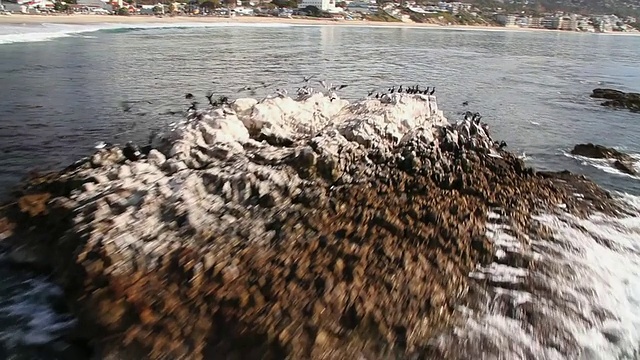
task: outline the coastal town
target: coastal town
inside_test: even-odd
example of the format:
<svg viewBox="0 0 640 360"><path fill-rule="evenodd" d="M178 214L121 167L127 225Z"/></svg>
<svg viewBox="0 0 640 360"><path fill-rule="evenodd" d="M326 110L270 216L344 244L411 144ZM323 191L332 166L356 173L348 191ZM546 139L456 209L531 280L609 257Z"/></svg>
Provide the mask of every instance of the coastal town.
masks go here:
<svg viewBox="0 0 640 360"><path fill-rule="evenodd" d="M379 22L420 23L446 26L461 25L531 29L541 29L580 32L605 33L618 32L638 33L640 28L637 16L619 16L612 14L580 14L557 11L545 13L526 11L512 12L497 6L482 6L475 4L460 2L447 2L419 3L415 1L395 0L192 0L185 2L166 2L153 4L148 1L124 0L19 0L13 2L0 0L0 12L6 15L19 14L81 14L135 16L194 16L245 17L249 16L291 18L316 18L343 21L361 20Z"/></svg>

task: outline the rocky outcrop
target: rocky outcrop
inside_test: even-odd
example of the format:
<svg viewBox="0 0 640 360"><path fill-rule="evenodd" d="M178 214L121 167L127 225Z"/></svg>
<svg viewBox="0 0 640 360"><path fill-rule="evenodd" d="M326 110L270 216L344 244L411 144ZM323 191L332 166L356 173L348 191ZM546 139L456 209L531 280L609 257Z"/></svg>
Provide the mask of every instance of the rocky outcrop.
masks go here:
<svg viewBox="0 0 640 360"><path fill-rule="evenodd" d="M626 108L630 110L635 112L640 111L640 93L626 93L618 90L602 88L598 88L594 89L591 95L592 98L606 99L608 100L600 104L603 106L618 108Z"/></svg>
<svg viewBox="0 0 640 360"><path fill-rule="evenodd" d="M571 150L571 154L597 159L609 159L614 160L613 165L615 168L623 172L634 176L636 173L633 163L634 160L630 156L615 149L589 143L587 144L578 144Z"/></svg>
<svg viewBox="0 0 640 360"><path fill-rule="evenodd" d="M61 173L30 180L14 204L4 207L0 230L6 244L29 246L38 263L46 263L66 290L86 335L92 339L100 356L127 359L278 358L313 359L425 357L430 353L429 340L442 328L450 324L455 310L468 293L467 274L479 264L491 262L493 254L485 226L490 209L498 208L523 229L530 228L529 219L535 211L552 211L560 204L578 215L596 207L602 211L619 211L593 182L568 174L536 173L513 155L499 149L489 135L489 127L474 120L463 120L451 125L438 109L434 96L396 94L379 100L364 100L353 103L318 94L299 101L280 97L259 101L240 99L229 107L193 112L183 123L153 139L151 152L135 162L127 159L119 148L104 149ZM573 195L576 191L587 195L581 199Z"/></svg>
<svg viewBox="0 0 640 360"><path fill-rule="evenodd" d="M633 165L633 163L625 161L615 160L613 166L617 169L624 173L631 175L636 175L636 171Z"/></svg>

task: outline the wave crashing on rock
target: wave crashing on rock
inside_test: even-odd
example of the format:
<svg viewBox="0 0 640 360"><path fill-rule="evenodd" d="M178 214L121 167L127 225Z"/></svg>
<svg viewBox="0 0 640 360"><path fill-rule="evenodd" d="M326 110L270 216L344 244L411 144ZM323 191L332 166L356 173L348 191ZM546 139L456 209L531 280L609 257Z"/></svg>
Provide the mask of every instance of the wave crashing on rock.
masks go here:
<svg viewBox="0 0 640 360"><path fill-rule="evenodd" d="M586 179L566 173L537 173L492 141L487 125L469 118L450 124L438 108L435 96L393 94L383 101L368 99L352 102L319 93L299 101L286 97L235 100L230 106L191 112L186 120L154 138L145 156L133 158L117 147L102 150L62 172L29 181L15 205L5 210L0 230L6 242L29 244L37 263L49 266L73 303L84 333L93 340L101 355L114 354L126 358L201 358L238 356L242 358L401 358L449 353L433 339L456 321L458 307L482 300L471 291L469 274L496 258L493 242L487 238L487 225L497 208L515 231L528 234L542 233L533 216L564 206L564 210L581 217L595 208L608 213L621 212L606 193Z"/></svg>

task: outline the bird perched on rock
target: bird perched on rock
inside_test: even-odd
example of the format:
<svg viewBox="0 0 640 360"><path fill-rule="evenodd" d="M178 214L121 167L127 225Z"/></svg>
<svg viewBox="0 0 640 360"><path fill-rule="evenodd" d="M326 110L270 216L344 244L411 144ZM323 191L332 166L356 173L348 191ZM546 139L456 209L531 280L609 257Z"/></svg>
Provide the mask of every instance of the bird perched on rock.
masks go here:
<svg viewBox="0 0 640 360"><path fill-rule="evenodd" d="M131 161L135 161L139 160L142 156L142 154L137 146L132 143L133 142L128 142L124 148L123 147L122 153L125 157L126 158Z"/></svg>
<svg viewBox="0 0 640 360"><path fill-rule="evenodd" d="M209 104L212 106L214 106L214 103L212 99L214 94L212 93L214 92L210 91L204 96L208 99Z"/></svg>
<svg viewBox="0 0 640 360"><path fill-rule="evenodd" d="M107 149L112 147L114 145L111 143L102 141L98 143L97 143L94 148L97 149L103 149L107 148Z"/></svg>

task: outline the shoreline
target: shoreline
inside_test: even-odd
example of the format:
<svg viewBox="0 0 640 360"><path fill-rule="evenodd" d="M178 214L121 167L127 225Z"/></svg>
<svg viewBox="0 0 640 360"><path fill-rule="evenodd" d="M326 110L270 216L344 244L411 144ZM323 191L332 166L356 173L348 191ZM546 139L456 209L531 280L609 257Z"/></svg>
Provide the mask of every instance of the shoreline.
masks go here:
<svg viewBox="0 0 640 360"><path fill-rule="evenodd" d="M584 33L558 30L509 27L462 25L444 25L407 22L380 22L361 20L337 20L314 19L263 17L248 16L230 18L220 17L185 16L163 17L136 15L131 16L91 15L78 14L70 15L31 15L15 14L11 16L0 16L0 24L14 25L37 24L93 25L98 24L183 24L187 23L210 24L274 24L308 26L344 26L367 27L410 28L422 28L452 30L513 32L532 32L582 34ZM639 36L640 32L632 33L617 32L615 33L596 33L604 35L614 35Z"/></svg>

